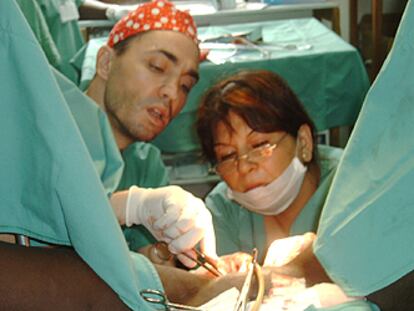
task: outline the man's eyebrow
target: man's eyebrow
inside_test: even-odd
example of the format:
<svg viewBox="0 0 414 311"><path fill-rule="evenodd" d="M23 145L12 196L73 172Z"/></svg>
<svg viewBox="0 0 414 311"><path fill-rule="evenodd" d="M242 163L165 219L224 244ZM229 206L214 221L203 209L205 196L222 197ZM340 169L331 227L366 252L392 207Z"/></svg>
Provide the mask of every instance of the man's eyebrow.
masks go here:
<svg viewBox="0 0 414 311"><path fill-rule="evenodd" d="M162 54L166 57L172 62L175 64L179 63L178 62L178 58L173 54L168 51L164 50L165 49L162 49L155 51ZM193 70L189 70L189 71L187 74L191 76L192 78L196 80L196 83L199 79L199 75L197 71Z"/></svg>
<svg viewBox="0 0 414 311"><path fill-rule="evenodd" d="M162 54L166 57L172 62L176 64L177 62L178 64L178 60L177 57L173 54L163 49L158 49L160 50L155 51Z"/></svg>

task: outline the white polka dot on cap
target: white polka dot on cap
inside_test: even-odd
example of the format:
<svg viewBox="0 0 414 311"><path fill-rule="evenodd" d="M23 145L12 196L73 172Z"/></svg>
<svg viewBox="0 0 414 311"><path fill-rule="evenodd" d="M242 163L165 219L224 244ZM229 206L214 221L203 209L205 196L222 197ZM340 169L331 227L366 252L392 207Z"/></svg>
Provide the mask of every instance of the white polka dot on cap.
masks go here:
<svg viewBox="0 0 414 311"><path fill-rule="evenodd" d="M119 41L119 36L120 35L116 34L113 39L114 44L118 43Z"/></svg>

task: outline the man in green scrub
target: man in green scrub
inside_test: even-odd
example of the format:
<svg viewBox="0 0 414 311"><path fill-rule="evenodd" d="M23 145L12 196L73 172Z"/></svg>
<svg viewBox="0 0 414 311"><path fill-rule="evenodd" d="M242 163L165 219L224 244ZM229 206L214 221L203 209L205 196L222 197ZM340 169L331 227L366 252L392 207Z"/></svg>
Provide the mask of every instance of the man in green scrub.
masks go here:
<svg viewBox="0 0 414 311"><path fill-rule="evenodd" d="M89 97L84 94L72 83L56 70L52 70L63 95L73 115L81 133L85 143L90 153L107 195L110 196L116 191L121 190L126 190L133 185L137 185L146 188L154 188L168 185L168 176L164 165L162 162L159 150L153 145L142 142L137 142L132 144L122 151L122 157L114 139L111 126L104 111ZM154 237L146 230L144 226L140 225L122 229L126 238L130 249L136 251L142 247L155 243Z"/></svg>
<svg viewBox="0 0 414 311"><path fill-rule="evenodd" d="M144 187L160 187L168 184L168 175L160 156L159 150L154 146L144 143L145 137L138 136L133 140L140 140L141 142L130 141L126 144L121 145L117 142L127 166L123 172L123 162L113 136L110 124L107 120L106 109L100 96L108 90L113 91L114 84L107 88L98 74L87 93L90 97L85 96L72 84L68 81L59 72L54 71L56 79L76 121L96 167L107 194L111 195L115 190L127 190L133 185ZM167 112L156 116L154 120L165 118L159 122L163 125L156 130L156 134L166 126L171 118L177 114L185 102L187 94L197 80L198 62L198 49L186 49L194 52L194 58L186 56L182 59L194 59L189 73L183 72L178 79L173 67L179 67L182 71L182 65L176 66L176 61L171 61L171 68L163 76L176 79L175 83L180 84L173 95L169 89L164 95L156 94L156 96L164 96L152 111L156 114L163 110ZM178 214L190 221L192 225L185 227L188 235L175 251L183 250L184 244L186 248L197 243L204 233L203 224L198 224L195 230L190 229L196 222L199 213L205 213L202 201L179 188L180 195L190 200L184 203L184 207L178 207L185 199L181 199L180 203L174 202L175 206L181 210ZM164 23L166 16L161 16L159 21L163 26L162 30L167 30L170 35L184 35L184 39L190 39L191 48L194 44L196 29L190 15L178 12L171 22ZM125 234L129 242L131 249L135 251L156 241L154 235L161 239L154 232L150 233L142 224L151 217L147 216L145 220L136 218L129 225L136 224L137 226L125 229ZM128 191L124 191L122 195L115 199L116 210L121 224L125 223L127 215L131 216L133 214L125 214L125 206L137 205L133 202L128 201ZM146 32L149 30L160 29L158 24L152 23L151 29L143 28L149 26L144 24L139 27L129 27L134 31L133 35ZM29 3L22 2L21 7L30 23L31 18ZM170 242L177 239L181 233L172 232L166 240ZM168 188L165 195L178 197L173 188ZM44 10L58 9L57 2L53 5L44 6ZM194 210L190 216L180 209L190 207ZM144 124L148 115L135 122L140 125ZM160 8L167 9L176 12L168 5L159 4ZM44 34L47 27L38 28L40 34ZM113 59L125 58L124 54L119 56L114 55ZM118 75L117 71L113 70L110 77L114 77ZM84 6L89 5L94 1L84 1ZM111 122L112 127L116 135L117 127ZM143 11L148 10L148 6L144 6L139 10ZM125 29L132 25L121 23ZM213 245L210 253L214 256L215 252ZM134 72L130 71L127 75L134 77ZM167 111L164 106L169 106L173 110ZM179 25L173 24L173 21L182 23ZM179 53L185 50L177 47ZM125 84L121 83L118 87L123 88ZM172 47L177 39L172 39ZM159 82L153 78L152 84ZM210 245L215 242L210 237ZM67 14L59 10L59 14ZM167 225L172 224L170 218ZM150 8L157 10L157 6ZM32 27L38 23L31 23ZM125 51L126 46L120 48ZM150 74L145 78L151 78ZM194 207L199 206L198 211ZM148 97L153 95L144 94ZM145 98L142 104L145 105ZM96 106L97 102L101 107ZM101 80L98 85L97 80ZM168 32L164 31L162 35Z"/></svg>
<svg viewBox="0 0 414 311"><path fill-rule="evenodd" d="M137 143L151 140L160 133L184 106L189 92L198 80L198 62L199 52L196 42L196 27L189 14L177 10L168 2L155 1L142 5L125 17L115 25L109 36L108 43L99 50L97 58L96 74L86 92L106 113L111 124L117 145L123 154L127 166L121 186L127 189L133 185L145 174L142 164L137 164L137 159L154 160L148 158L148 150L159 159L159 154L154 147ZM140 223L129 222L125 213L125 206L136 189L131 187L129 191L121 191L114 193L111 199L120 222L129 226ZM135 229L126 233L131 248L135 251L155 242L154 238L146 232L139 230L135 235ZM164 166L157 164L152 167L161 167L157 174L162 179L156 181L159 187L166 178ZM150 252L148 246L143 252ZM138 166L141 171L133 171ZM140 188L147 185L137 184Z"/></svg>

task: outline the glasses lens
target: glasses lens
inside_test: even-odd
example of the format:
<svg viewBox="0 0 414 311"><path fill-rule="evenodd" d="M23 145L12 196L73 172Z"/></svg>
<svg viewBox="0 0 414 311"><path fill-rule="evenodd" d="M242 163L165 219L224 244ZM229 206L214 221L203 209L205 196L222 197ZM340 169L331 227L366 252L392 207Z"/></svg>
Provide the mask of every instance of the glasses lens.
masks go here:
<svg viewBox="0 0 414 311"><path fill-rule="evenodd" d="M275 147L275 145L268 144L255 148L249 152L248 156L249 160L254 161L259 161L263 158L270 157L272 154Z"/></svg>
<svg viewBox="0 0 414 311"><path fill-rule="evenodd" d="M249 161L258 162L264 158L270 157L273 153L276 146L275 144L268 144L255 148L246 154L238 157L239 158L230 159L220 162L215 166L215 170L218 174L223 175L231 173L237 168L238 162L242 159Z"/></svg>

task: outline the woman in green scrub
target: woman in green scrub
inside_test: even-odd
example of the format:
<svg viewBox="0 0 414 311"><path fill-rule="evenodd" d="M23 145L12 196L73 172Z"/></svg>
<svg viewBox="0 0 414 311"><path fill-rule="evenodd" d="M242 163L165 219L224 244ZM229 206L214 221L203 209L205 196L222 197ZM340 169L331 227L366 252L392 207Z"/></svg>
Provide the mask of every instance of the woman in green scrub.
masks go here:
<svg viewBox="0 0 414 311"><path fill-rule="evenodd" d="M337 165L342 153L341 149L316 145L314 126L295 94L279 76L269 71L241 71L218 83L207 92L201 104L197 122L197 129L204 153L223 180L207 196L206 203L212 214L217 238L217 254L223 255L241 251L249 253L257 246L262 261L269 244L276 239L316 230L320 214Z"/></svg>

